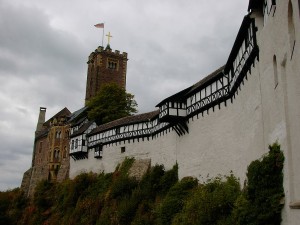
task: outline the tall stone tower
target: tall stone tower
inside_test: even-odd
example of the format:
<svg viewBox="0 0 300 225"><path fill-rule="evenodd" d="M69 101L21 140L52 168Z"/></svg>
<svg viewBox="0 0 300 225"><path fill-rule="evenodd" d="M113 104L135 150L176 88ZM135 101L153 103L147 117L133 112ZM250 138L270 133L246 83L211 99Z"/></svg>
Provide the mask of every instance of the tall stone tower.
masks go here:
<svg viewBox="0 0 300 225"><path fill-rule="evenodd" d="M104 49L101 45L95 51L90 54L88 62L87 61L88 67L87 75L86 92L85 103L97 94L97 93L104 84L112 83L116 83L121 87L126 88L126 79L127 61L128 61L126 52L120 53L120 51L116 50L113 52L109 45Z"/></svg>

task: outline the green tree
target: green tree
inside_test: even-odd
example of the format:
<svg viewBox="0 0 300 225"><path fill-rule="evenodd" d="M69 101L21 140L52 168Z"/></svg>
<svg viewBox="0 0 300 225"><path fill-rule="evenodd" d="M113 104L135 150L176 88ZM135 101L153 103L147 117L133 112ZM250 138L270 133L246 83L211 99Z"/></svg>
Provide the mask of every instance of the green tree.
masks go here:
<svg viewBox="0 0 300 225"><path fill-rule="evenodd" d="M95 120L97 124L101 124L105 123L124 117L129 116L137 112L137 104L134 99L134 95L128 93L122 88L116 84L112 83L111 84L107 84L102 87L97 95L88 102L87 105L89 107L88 116L90 120Z"/></svg>

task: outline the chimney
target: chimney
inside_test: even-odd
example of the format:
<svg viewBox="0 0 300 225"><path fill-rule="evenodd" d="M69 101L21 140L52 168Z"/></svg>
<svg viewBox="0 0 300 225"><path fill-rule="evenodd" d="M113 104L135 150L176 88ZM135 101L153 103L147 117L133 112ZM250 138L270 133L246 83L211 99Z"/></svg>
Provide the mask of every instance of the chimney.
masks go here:
<svg viewBox="0 0 300 225"><path fill-rule="evenodd" d="M45 122L46 108L44 107L40 107L40 111L38 120L37 124L36 131L37 132L41 131L43 127L43 125Z"/></svg>

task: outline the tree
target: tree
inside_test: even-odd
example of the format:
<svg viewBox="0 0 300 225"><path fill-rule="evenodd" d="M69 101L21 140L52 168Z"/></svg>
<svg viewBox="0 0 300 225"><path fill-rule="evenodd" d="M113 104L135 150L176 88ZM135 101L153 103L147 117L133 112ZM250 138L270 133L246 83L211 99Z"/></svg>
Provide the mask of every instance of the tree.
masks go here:
<svg viewBox="0 0 300 225"><path fill-rule="evenodd" d="M124 117L132 115L137 112L137 104L134 99L134 95L128 93L122 88L116 84L112 83L111 84L107 84L102 87L99 91L97 95L88 102L87 105L89 107L88 116L89 120L95 120L98 125L102 124Z"/></svg>

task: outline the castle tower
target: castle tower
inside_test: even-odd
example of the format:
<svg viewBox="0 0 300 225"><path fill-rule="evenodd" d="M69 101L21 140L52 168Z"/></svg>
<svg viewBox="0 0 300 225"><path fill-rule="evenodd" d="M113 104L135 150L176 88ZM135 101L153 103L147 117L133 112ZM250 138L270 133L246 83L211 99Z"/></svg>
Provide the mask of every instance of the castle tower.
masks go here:
<svg viewBox="0 0 300 225"><path fill-rule="evenodd" d="M122 87L126 90L126 83L127 57L127 53L125 52L121 53L117 50L113 51L112 52L109 43L105 49L100 45L95 51L90 54L88 62L87 61L88 67L87 75L86 92L85 103L97 94L97 93L104 84L115 83Z"/></svg>

